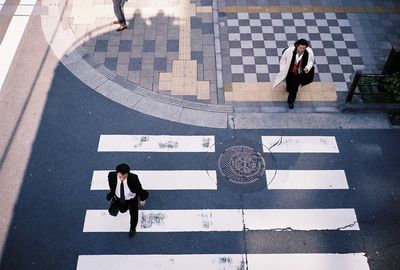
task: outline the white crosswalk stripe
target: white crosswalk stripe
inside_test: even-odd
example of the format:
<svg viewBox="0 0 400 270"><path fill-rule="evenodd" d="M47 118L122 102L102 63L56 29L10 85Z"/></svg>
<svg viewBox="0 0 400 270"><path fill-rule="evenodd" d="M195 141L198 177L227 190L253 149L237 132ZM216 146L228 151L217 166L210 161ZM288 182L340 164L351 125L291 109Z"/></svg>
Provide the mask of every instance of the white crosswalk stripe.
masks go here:
<svg viewBox="0 0 400 270"><path fill-rule="evenodd" d="M262 136L263 151L266 152L270 151L274 153L340 153L336 142L335 137L329 136Z"/></svg>
<svg viewBox="0 0 400 270"><path fill-rule="evenodd" d="M36 3L36 0L21 0L11 21L0 45L0 90L1 90L9 70L18 47L21 40L27 24L33 11L34 7ZM5 0L0 0L0 9L4 6Z"/></svg>
<svg viewBox="0 0 400 270"><path fill-rule="evenodd" d="M136 170L132 172L137 174L144 189L153 190L217 190L217 175L215 170L190 170L168 171L163 170L155 171ZM103 170L99 171L94 171L92 179L91 190L107 190L109 189L107 177L109 170Z"/></svg>
<svg viewBox="0 0 400 270"><path fill-rule="evenodd" d="M99 152L215 152L215 145L214 136L180 136L158 135L101 135L98 148Z"/></svg>
<svg viewBox="0 0 400 270"><path fill-rule="evenodd" d="M6 0L0 0L0 12L3 7L5 2L5 1Z"/></svg>
<svg viewBox="0 0 400 270"><path fill-rule="evenodd" d="M346 177L344 170L266 170L266 176L268 189L348 189L348 185Z"/></svg>
<svg viewBox="0 0 400 270"><path fill-rule="evenodd" d="M276 231L293 230L301 230L305 231L318 230L359 230L356 215L354 209L242 209L206 209L196 210L192 209L190 210L141 210L137 230L141 232L196 232L219 231L241 231L245 228L248 230L272 230ZM129 230L129 213L120 214L116 217L110 216L106 210L88 210L86 214L83 232L125 232Z"/></svg>
<svg viewBox="0 0 400 270"><path fill-rule="evenodd" d="M304 232L321 231L360 231L355 208L291 209L169 209L162 209L140 209L137 231L141 233L185 233L263 231L275 232L298 231ZM222 249L220 254L161 254L139 255L80 255L78 259L77 270L113 270L133 268L140 264L140 269L163 269L167 270L178 269L246 269L252 270L265 269L279 270L284 269L311 270L354 270L369 270L367 259L364 253L312 253L302 254L298 253L278 254L225 254ZM97 152L131 152L210 153L215 152L215 136L136 135L101 135ZM340 169L334 170L285 170L277 168L279 170L266 170L266 187L271 190L345 190L349 188L345 171ZM144 188L150 190L168 190L172 191L187 190L205 190L214 191L218 190L217 172L213 170L171 170L135 170ZM317 153L321 154L340 153L335 137L329 136L262 136L263 151L275 153ZM126 233L129 229L129 213L119 213L117 217L111 217L106 209L90 209L86 211L83 229L83 233ZM107 178L108 170L95 170L92 176L91 191L104 191L109 189Z"/></svg>
<svg viewBox="0 0 400 270"><path fill-rule="evenodd" d="M77 270L115 270L134 269L138 266L143 270L179 270L183 269L200 270L235 270L239 269L260 270L281 270L285 269L308 270L369 270L367 259L364 253L335 254L333 253L322 254L314 253L307 254L206 254L153 255L80 255L78 261Z"/></svg>

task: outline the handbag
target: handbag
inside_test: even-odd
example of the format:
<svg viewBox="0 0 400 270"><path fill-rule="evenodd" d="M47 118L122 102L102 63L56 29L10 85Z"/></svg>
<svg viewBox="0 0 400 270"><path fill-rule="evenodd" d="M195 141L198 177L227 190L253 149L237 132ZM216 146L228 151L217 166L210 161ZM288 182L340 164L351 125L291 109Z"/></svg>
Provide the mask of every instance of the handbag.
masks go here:
<svg viewBox="0 0 400 270"><path fill-rule="evenodd" d="M304 86L313 82L314 78L314 75L315 71L313 66L308 73L303 72L302 74L301 85Z"/></svg>
<svg viewBox="0 0 400 270"><path fill-rule="evenodd" d="M110 215L115 217L116 216L118 215L119 209L118 200L114 195L111 199L110 205L108 211Z"/></svg>

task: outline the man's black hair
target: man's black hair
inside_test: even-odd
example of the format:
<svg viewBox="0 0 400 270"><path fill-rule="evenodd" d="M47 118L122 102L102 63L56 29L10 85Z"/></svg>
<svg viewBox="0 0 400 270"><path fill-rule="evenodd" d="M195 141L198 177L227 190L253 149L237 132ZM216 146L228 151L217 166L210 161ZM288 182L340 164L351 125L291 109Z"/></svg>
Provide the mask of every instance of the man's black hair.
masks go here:
<svg viewBox="0 0 400 270"><path fill-rule="evenodd" d="M295 44L296 47L300 45L302 45L308 47L309 45L307 40L303 39L300 39L296 41Z"/></svg>
<svg viewBox="0 0 400 270"><path fill-rule="evenodd" d="M121 164L120 164L116 167L116 171L117 173L126 174L130 172L130 168L127 164L123 163Z"/></svg>

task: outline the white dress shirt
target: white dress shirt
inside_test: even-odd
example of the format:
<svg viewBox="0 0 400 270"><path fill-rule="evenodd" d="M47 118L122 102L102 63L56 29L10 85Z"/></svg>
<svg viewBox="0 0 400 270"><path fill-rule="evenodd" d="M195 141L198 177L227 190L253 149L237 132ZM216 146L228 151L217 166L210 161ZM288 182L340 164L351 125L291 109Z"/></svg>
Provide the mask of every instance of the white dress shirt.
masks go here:
<svg viewBox="0 0 400 270"><path fill-rule="evenodd" d="M134 198L136 195L136 193L131 192L131 191L128 186L127 181L127 179L123 181L121 181L117 176L117 184L116 188L115 193L118 198L120 198L120 188L121 182L124 186L124 190L125 200L129 200Z"/></svg>
<svg viewBox="0 0 400 270"><path fill-rule="evenodd" d="M300 60L301 60L304 53L300 55L297 53L296 54L295 64L297 65Z"/></svg>

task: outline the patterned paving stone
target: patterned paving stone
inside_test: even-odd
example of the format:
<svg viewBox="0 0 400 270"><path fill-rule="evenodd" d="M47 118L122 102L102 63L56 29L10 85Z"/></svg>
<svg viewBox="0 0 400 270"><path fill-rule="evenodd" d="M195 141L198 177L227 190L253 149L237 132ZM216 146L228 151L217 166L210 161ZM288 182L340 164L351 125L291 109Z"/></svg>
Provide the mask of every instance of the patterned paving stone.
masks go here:
<svg viewBox="0 0 400 270"><path fill-rule="evenodd" d="M214 27L213 23L203 23L202 26L202 33L205 34L213 34Z"/></svg>
<svg viewBox="0 0 400 270"><path fill-rule="evenodd" d="M203 62L203 52L201 51L192 51L191 54L191 59L193 60L197 60L198 65L199 64L202 64Z"/></svg>
<svg viewBox="0 0 400 270"><path fill-rule="evenodd" d="M191 17L191 29L202 29L202 23L201 18L193 17Z"/></svg>
<svg viewBox="0 0 400 270"><path fill-rule="evenodd" d="M113 71L115 71L117 66L117 57L111 57L109 58L105 58L105 60L104 65L109 69Z"/></svg>
<svg viewBox="0 0 400 270"><path fill-rule="evenodd" d="M119 51L122 52L130 52L132 47L132 40L121 40L119 46Z"/></svg>
<svg viewBox="0 0 400 270"><path fill-rule="evenodd" d="M146 40L144 41L143 52L155 52L155 40Z"/></svg>
<svg viewBox="0 0 400 270"><path fill-rule="evenodd" d="M390 13L390 8L400 7L400 2L391 0L380 1L306 0L217 0L218 7L219 27L224 82L266 82L273 81L279 69L279 59L283 49L301 37L309 40L316 56L316 71L315 80L332 81L344 90L350 81L350 76L354 71L367 65L378 69L383 66L392 44L400 43L400 14L394 12ZM119 34L111 23L112 12L97 17L91 26L88 21L83 20L74 28L77 36L82 36L86 32L91 34L83 39L87 51L105 66L119 75L136 83L158 90L160 72L172 72L172 62L180 57L179 46L185 46L181 41L179 18L168 14L160 13L149 16L136 9L134 16L128 18L129 29ZM202 81L205 77L215 79L215 60L213 15L211 11L205 12L198 8L210 7L214 2L210 0L190 0L196 7L197 13L190 14L190 40L189 57L197 62L197 77ZM113 7L108 1L98 0L96 14L106 5ZM214 79L210 85L213 90L217 85ZM136 3L129 1L126 8L132 7ZM70 23L78 22L77 18L71 18ZM109 29L106 31L97 31L96 29ZM329 6L332 11L325 11ZM364 8L361 12L358 7ZM172 92L163 91L168 94Z"/></svg>
<svg viewBox="0 0 400 270"><path fill-rule="evenodd" d="M95 50L97 52L105 52L107 51L108 41L109 40L98 40L96 41Z"/></svg>
<svg viewBox="0 0 400 270"><path fill-rule="evenodd" d="M279 59L282 53L283 49L291 45L299 38L304 38L310 41L310 45L315 51L317 72L321 76L315 77L327 82L331 81L343 83L350 83L350 74L354 72L354 66L360 66L364 64L348 19L346 13L227 13L227 21L229 48L222 48L229 50L232 75L232 82L265 82L273 79L279 71Z"/></svg>
<svg viewBox="0 0 400 270"><path fill-rule="evenodd" d="M140 71L142 67L142 58L130 58L129 63L129 70L134 71Z"/></svg>
<svg viewBox="0 0 400 270"><path fill-rule="evenodd" d="M179 40L167 40L167 52L178 52L179 50Z"/></svg>
<svg viewBox="0 0 400 270"><path fill-rule="evenodd" d="M154 70L161 71L166 71L167 67L167 59L165 58L155 58L154 61Z"/></svg>

